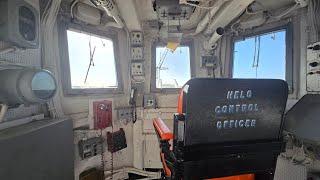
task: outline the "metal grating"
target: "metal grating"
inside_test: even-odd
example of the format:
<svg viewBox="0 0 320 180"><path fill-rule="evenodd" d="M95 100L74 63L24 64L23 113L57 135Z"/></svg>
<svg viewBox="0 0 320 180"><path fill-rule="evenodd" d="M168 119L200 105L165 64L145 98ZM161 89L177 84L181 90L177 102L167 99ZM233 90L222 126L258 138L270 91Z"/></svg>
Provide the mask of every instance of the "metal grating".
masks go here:
<svg viewBox="0 0 320 180"><path fill-rule="evenodd" d="M41 67L41 52L40 48L36 49L33 49L19 50L15 52L6 53L4 54L0 54L0 60L4 60L10 63L11 63L28 66L33 67ZM10 47L10 44L2 41L0 41L0 49L4 49L5 48Z"/></svg>
<svg viewBox="0 0 320 180"><path fill-rule="evenodd" d="M296 165L294 164L290 161L281 157L279 157L277 161L277 165L275 174L274 179L275 180L306 180L307 178L307 171L305 166L300 165Z"/></svg>
<svg viewBox="0 0 320 180"><path fill-rule="evenodd" d="M42 108L41 110L41 105L32 105L26 106L22 105L16 108L13 108L9 109L5 117L4 116L4 121L7 121L14 120L31 116L36 114L40 114L43 113Z"/></svg>

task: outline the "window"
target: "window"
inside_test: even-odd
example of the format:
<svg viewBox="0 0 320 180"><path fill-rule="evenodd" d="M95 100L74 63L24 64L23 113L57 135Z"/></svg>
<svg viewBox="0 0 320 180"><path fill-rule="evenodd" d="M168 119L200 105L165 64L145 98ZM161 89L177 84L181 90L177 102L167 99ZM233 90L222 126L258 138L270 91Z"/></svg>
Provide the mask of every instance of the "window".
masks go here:
<svg viewBox="0 0 320 180"><path fill-rule="evenodd" d="M287 74L287 62L288 58L286 54L287 50L286 37L286 29L279 30L245 38L244 40L239 40L234 42L233 67L233 78L246 78L279 79L286 80Z"/></svg>
<svg viewBox="0 0 320 180"><path fill-rule="evenodd" d="M118 86L115 57L113 41L111 39L99 36L81 32L74 30L67 30L68 50L70 74L70 79L71 89L96 89L117 88Z"/></svg>
<svg viewBox="0 0 320 180"><path fill-rule="evenodd" d="M157 46L156 49L156 88L180 88L191 78L190 59L190 50L189 46L181 46L179 47L173 52L165 47L161 47Z"/></svg>

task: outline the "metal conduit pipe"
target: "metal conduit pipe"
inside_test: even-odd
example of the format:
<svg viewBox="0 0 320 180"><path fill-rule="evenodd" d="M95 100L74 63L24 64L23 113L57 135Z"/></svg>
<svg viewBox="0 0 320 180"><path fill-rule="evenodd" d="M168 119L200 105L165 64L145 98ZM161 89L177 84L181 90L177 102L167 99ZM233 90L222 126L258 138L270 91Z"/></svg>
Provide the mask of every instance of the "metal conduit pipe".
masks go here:
<svg viewBox="0 0 320 180"><path fill-rule="evenodd" d="M210 46L214 46L216 43L221 37L224 33L225 32L224 28L220 27L216 29L216 30L209 40L209 44Z"/></svg>
<svg viewBox="0 0 320 180"><path fill-rule="evenodd" d="M16 51L18 49L15 47L7 47L9 48L0 49L0 55L12 52Z"/></svg>
<svg viewBox="0 0 320 180"><path fill-rule="evenodd" d="M0 104L0 123L4 121L3 120L5 116L8 109L8 105L4 104Z"/></svg>
<svg viewBox="0 0 320 180"><path fill-rule="evenodd" d="M240 15L247 7L247 6L251 4L254 0L233 0L225 3L221 9L217 12L209 24L203 34L210 35L219 27L223 27L223 28L228 25L231 21Z"/></svg>
<svg viewBox="0 0 320 180"><path fill-rule="evenodd" d="M229 1L231 0L218 0L212 7L212 8L199 23L197 26L197 27L194 33L192 34L195 35L196 35L202 32L207 26L213 16L215 15L225 2Z"/></svg>
<svg viewBox="0 0 320 180"><path fill-rule="evenodd" d="M120 28L122 28L124 27L124 23L121 17L118 9L115 3L111 0L91 0L91 2L97 6L99 6L103 8L106 12L108 16L112 17L118 25L119 26L114 26L114 24L110 24L106 26L112 26Z"/></svg>

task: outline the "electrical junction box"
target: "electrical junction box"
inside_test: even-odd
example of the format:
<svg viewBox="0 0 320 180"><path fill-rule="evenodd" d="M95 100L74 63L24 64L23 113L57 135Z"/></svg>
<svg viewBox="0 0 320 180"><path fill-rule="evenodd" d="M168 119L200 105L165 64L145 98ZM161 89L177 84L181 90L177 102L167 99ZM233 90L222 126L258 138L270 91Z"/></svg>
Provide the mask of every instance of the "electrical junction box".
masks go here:
<svg viewBox="0 0 320 180"><path fill-rule="evenodd" d="M100 101L94 101L93 104L93 110L94 128L95 130L102 129L112 126L112 101L104 100Z"/></svg>
<svg viewBox="0 0 320 180"><path fill-rule="evenodd" d="M137 63L132 63L131 66L131 75L134 76L143 76L144 74L144 70L143 63L141 63L135 62Z"/></svg>
<svg viewBox="0 0 320 180"><path fill-rule="evenodd" d="M100 25L101 21L101 14L100 10L94 7L84 3L79 2L75 4L73 15L74 13L75 18L83 22L94 25Z"/></svg>
<svg viewBox="0 0 320 180"><path fill-rule="evenodd" d="M143 107L146 108L155 108L156 106L156 100L154 95L146 94L144 95L144 99L143 103L144 101Z"/></svg>
<svg viewBox="0 0 320 180"><path fill-rule="evenodd" d="M13 44L19 47L26 48L39 48L39 22L40 22L38 10L30 4L23 0L0 0L0 40L2 40Z"/></svg>
<svg viewBox="0 0 320 180"><path fill-rule="evenodd" d="M143 36L142 32L138 31L135 31L131 32L131 45L134 46L143 46Z"/></svg>
<svg viewBox="0 0 320 180"><path fill-rule="evenodd" d="M118 120L122 123L126 125L127 124L132 120L133 115L133 111L131 107L122 107L117 110L118 112Z"/></svg>
<svg viewBox="0 0 320 180"><path fill-rule="evenodd" d="M131 50L131 59L134 60L143 60L143 47L132 47Z"/></svg>
<svg viewBox="0 0 320 180"><path fill-rule="evenodd" d="M320 42L318 42L307 46L307 76L307 91L310 92L320 92Z"/></svg>
<svg viewBox="0 0 320 180"><path fill-rule="evenodd" d="M153 1L153 5L154 11L158 14L158 18L163 21L174 20L188 20L193 13L195 9L195 7L189 5L183 4L179 4L184 2L180 0L155 0ZM194 3L194 5L197 5L199 3Z"/></svg>
<svg viewBox="0 0 320 180"><path fill-rule="evenodd" d="M96 137L92 138L84 140L80 140L78 144L79 154L82 160L85 159L96 156L102 154L104 150L103 149L103 138L99 137Z"/></svg>
<svg viewBox="0 0 320 180"><path fill-rule="evenodd" d="M218 60L217 56L209 55L205 55L207 56L202 56L201 59L201 67L212 68L214 69L217 68L218 64Z"/></svg>

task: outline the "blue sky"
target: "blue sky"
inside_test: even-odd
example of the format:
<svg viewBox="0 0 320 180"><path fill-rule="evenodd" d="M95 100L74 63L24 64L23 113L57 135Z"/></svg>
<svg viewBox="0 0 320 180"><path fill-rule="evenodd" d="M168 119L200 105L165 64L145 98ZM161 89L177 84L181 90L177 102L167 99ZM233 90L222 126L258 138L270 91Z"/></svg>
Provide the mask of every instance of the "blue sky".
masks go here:
<svg viewBox="0 0 320 180"><path fill-rule="evenodd" d="M161 70L160 77L162 80L162 84L175 84L174 78L178 83L178 87L182 87L191 77L190 66L190 54L189 47L185 46L182 46L177 48L174 52L169 51L166 57L162 66L166 70ZM156 52L156 63L158 67L160 59L160 58L163 53L165 53L166 49L165 47L157 47ZM158 79L157 82L157 87L159 87L158 84ZM157 72L157 78L158 76L158 70Z"/></svg>
<svg viewBox="0 0 320 180"><path fill-rule="evenodd" d="M285 80L286 60L285 61L286 51L285 34L285 30L281 30L274 33L262 35L261 37L260 50L260 55L259 66L257 70L257 78L264 78L281 79ZM243 41L237 41L235 44L234 51L233 78L256 78L256 70L252 66L254 58L255 44L255 37L251 37Z"/></svg>
<svg viewBox="0 0 320 180"><path fill-rule="evenodd" d="M67 32L68 40L68 45L70 68L72 88L101 88L116 87L117 83L114 52L113 47L113 42L109 39L93 36L68 30ZM84 83L85 78L87 70L89 65L90 59L90 52L89 43L91 37L91 43L92 51L95 46L96 48L93 60L94 62L94 66L91 66L86 83Z"/></svg>

